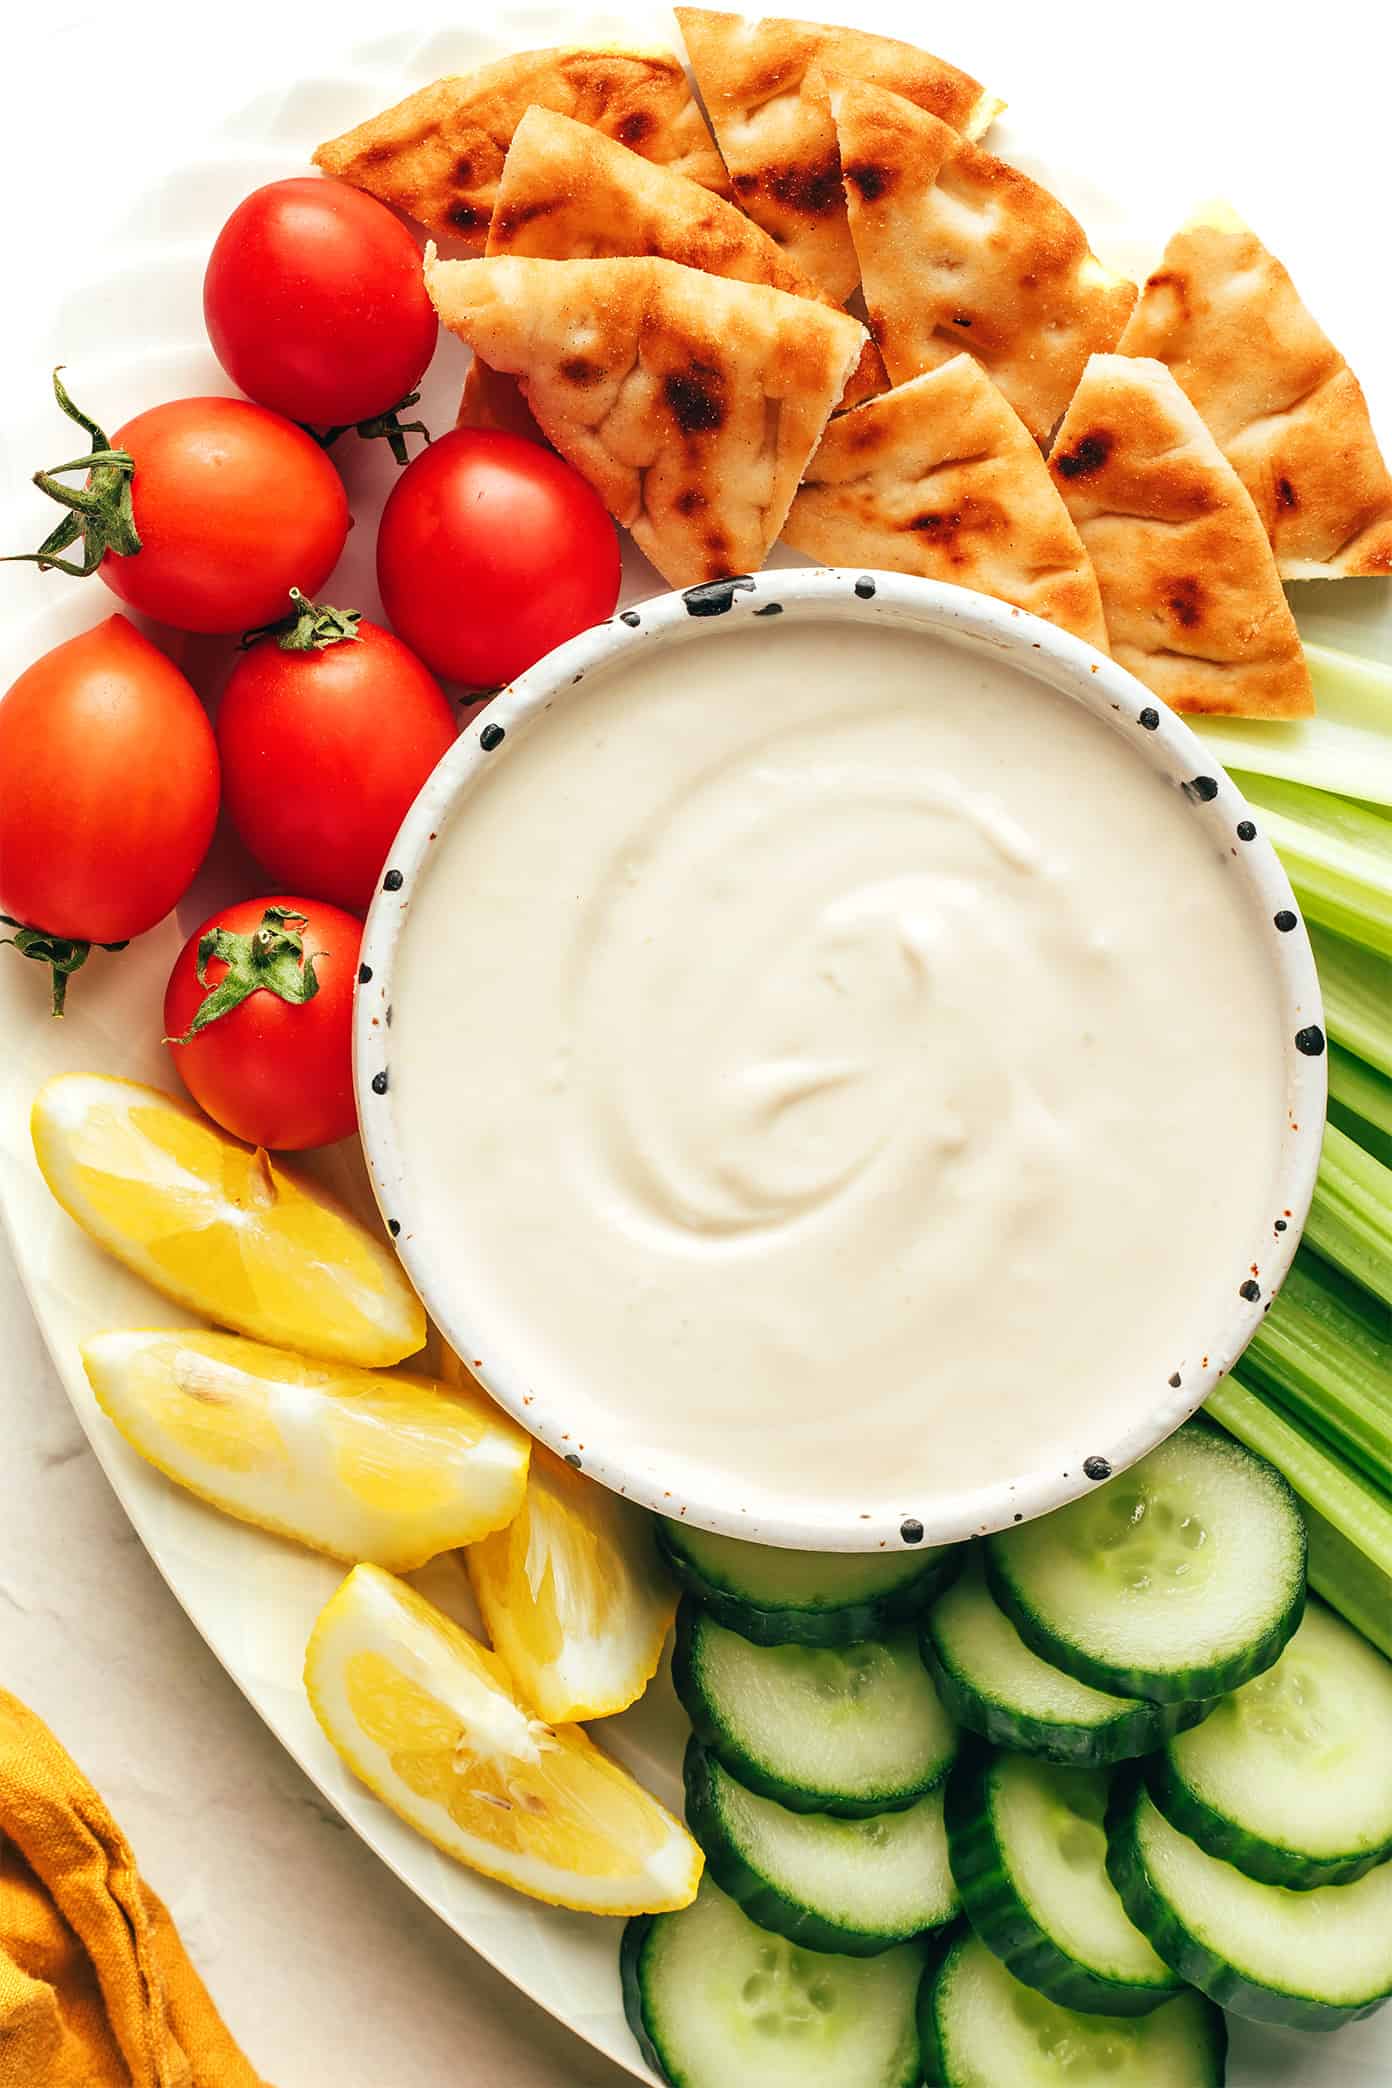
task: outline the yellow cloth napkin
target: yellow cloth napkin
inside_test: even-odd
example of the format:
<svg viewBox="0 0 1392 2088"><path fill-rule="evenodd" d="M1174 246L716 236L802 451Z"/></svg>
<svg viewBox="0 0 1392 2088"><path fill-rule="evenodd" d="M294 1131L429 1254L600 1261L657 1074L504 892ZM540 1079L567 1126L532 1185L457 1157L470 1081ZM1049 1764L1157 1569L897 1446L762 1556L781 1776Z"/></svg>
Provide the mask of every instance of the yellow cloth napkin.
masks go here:
<svg viewBox="0 0 1392 2088"><path fill-rule="evenodd" d="M13 1696L0 1689L0 2088L265 2088L234 2043L191 1964L165 1907L139 1877L130 1848L100 1798L42 1722Z"/></svg>

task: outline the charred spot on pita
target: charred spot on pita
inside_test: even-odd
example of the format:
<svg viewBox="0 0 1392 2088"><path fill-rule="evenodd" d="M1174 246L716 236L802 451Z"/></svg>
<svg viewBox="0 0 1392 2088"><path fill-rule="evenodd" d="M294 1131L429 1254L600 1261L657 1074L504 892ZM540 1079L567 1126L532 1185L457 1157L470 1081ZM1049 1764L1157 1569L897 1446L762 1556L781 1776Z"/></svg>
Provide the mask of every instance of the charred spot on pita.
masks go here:
<svg viewBox="0 0 1392 2088"><path fill-rule="evenodd" d="M651 113L642 109L635 109L626 114L617 125L615 133L620 142L635 150L654 128L654 119Z"/></svg>
<svg viewBox="0 0 1392 2088"><path fill-rule="evenodd" d="M1165 599L1167 606L1178 622L1186 628L1193 628L1201 621L1205 602L1204 591L1198 579L1193 576L1182 576L1168 583Z"/></svg>
<svg viewBox="0 0 1392 2088"><path fill-rule="evenodd" d="M962 518L961 512L922 511L911 519L906 526L911 530L931 534L936 537L954 534L961 526Z"/></svg>
<svg viewBox="0 0 1392 2088"><path fill-rule="evenodd" d="M462 201L451 204L446 214L450 223L461 231L476 229L479 225L487 221L488 214L471 204Z"/></svg>
<svg viewBox="0 0 1392 2088"><path fill-rule="evenodd" d="M704 510L709 504L707 495L698 488L690 487L684 489L676 498L674 505L677 512L687 516L696 514Z"/></svg>
<svg viewBox="0 0 1392 2088"><path fill-rule="evenodd" d="M509 204L496 208L491 226L491 238L496 243L508 242L529 224L552 213L559 206L560 198L553 197Z"/></svg>
<svg viewBox="0 0 1392 2088"><path fill-rule="evenodd" d="M878 447L885 441L889 432L875 415L848 416L846 423L846 438L852 450L859 452Z"/></svg>
<svg viewBox="0 0 1392 2088"><path fill-rule="evenodd" d="M467 188L474 179L474 168L471 158L467 155L463 155L456 160L453 171L453 178L461 188Z"/></svg>
<svg viewBox="0 0 1392 2088"><path fill-rule="evenodd" d="M1072 449L1057 456L1053 461L1057 470L1065 479L1073 480L1091 475L1105 467L1114 447L1115 439L1109 432L1098 430L1090 432L1078 440Z"/></svg>
<svg viewBox="0 0 1392 2088"><path fill-rule="evenodd" d="M722 426L725 418L725 406L718 389L718 377L696 365L690 371L670 373L664 381L664 391L669 408L683 433L689 435L714 432Z"/></svg>
<svg viewBox="0 0 1392 2088"><path fill-rule="evenodd" d="M576 355L564 359L559 366L559 374L567 382L581 388L590 386L600 381L604 375L603 367L583 356Z"/></svg>
<svg viewBox="0 0 1392 2088"><path fill-rule="evenodd" d="M835 152L812 166L794 164L768 169L765 179L767 191L788 208L807 216L825 216L844 207L844 196L839 156Z"/></svg>
<svg viewBox="0 0 1392 2088"><path fill-rule="evenodd" d="M852 184L865 202L874 202L884 195L894 184L895 178L893 171L870 161L861 160L847 165L843 169L844 179Z"/></svg>
<svg viewBox="0 0 1392 2088"><path fill-rule="evenodd" d="M1287 476L1279 476L1276 481L1276 494L1278 509L1289 512L1298 509L1300 502L1294 486Z"/></svg>

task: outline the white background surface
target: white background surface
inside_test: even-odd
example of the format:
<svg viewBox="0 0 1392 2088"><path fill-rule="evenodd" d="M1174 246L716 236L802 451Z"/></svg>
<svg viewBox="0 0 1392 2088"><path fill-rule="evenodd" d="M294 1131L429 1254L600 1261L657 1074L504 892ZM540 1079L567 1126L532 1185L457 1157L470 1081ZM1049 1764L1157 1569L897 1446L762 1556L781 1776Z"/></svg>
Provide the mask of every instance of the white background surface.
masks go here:
<svg viewBox="0 0 1392 2088"><path fill-rule="evenodd" d="M428 1914L320 1800L212 1659L146 1558L88 1452L7 1263L0 1270L4 1479L0 1495L0 1677L47 1718L110 1800L254 2062L278 2088L527 2088L547 2082L613 2088L625 2078L532 2008ZM933 43L1011 98L1012 116L999 148L1029 164L1031 138L1048 132L1050 170L1109 258L1143 268L1191 201L1225 192L1267 232L1363 375L1387 436L1392 419L1392 299L1388 298L1387 11L1342 0L1323 8L1186 0L1153 11L1097 0L1045 7L1026 0L935 13L884 0L854 18ZM137 195L202 151L213 123L249 99L334 70L337 55L401 25L360 0L244 0L235 9L176 8L147 0L99 10L62 1L8 26L0 165L7 295L0 361L5 383L32 388L41 373L25 342L77 281L99 279L109 231ZM1271 2088L1344 2088L1343 2051L1369 2081L1366 2034L1272 2051ZM0 430L0 473L11 483L41 460L11 453ZM16 600L32 575L10 568L0 589L0 614ZM139 312L111 316L135 347ZM439 29L481 17L467 1ZM1150 217L1134 203L1142 194L1167 199ZM1056 142L1066 130L1072 150L1061 166Z"/></svg>

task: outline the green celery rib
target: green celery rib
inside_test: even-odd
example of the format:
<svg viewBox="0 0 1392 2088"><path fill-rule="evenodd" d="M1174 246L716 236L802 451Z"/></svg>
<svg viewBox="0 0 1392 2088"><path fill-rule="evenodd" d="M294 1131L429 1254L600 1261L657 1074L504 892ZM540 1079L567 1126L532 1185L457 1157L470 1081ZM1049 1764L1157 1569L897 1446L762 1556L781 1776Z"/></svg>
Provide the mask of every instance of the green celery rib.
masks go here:
<svg viewBox="0 0 1392 2088"><path fill-rule="evenodd" d="M1277 849L1308 920L1315 921L1384 956L1392 956L1392 822L1346 797L1255 774L1236 773L1234 778L1258 814L1266 834Z"/></svg>
<svg viewBox="0 0 1392 2088"><path fill-rule="evenodd" d="M1313 1255L1301 1253L1249 1347L1244 1365L1297 1421L1326 1440L1381 1486L1392 1486L1392 1315L1385 1310L1364 1311Z"/></svg>
<svg viewBox="0 0 1392 2088"><path fill-rule="evenodd" d="M1375 1296L1392 1306L1392 1171L1335 1124L1327 1125L1315 1191L1305 1230L1305 1240Z"/></svg>
<svg viewBox="0 0 1392 2088"><path fill-rule="evenodd" d="M1385 960L1312 922L1310 931L1324 1003L1326 1026L1330 1037L1377 1071L1392 1078L1392 974Z"/></svg>
<svg viewBox="0 0 1392 2088"><path fill-rule="evenodd" d="M1343 1049L1342 1044L1330 1044L1329 1049L1329 1119L1387 1167L1392 1167L1392 1080Z"/></svg>
<svg viewBox="0 0 1392 2088"><path fill-rule="evenodd" d="M1358 1631L1387 1656L1392 1659L1392 1580L1308 1504L1303 1504L1309 1542L1308 1573L1310 1585Z"/></svg>
<svg viewBox="0 0 1392 2088"><path fill-rule="evenodd" d="M1309 719L1281 723L1259 720L1193 718L1188 720L1225 766L1392 806L1392 668L1328 647L1306 642L1304 649L1314 688L1318 714Z"/></svg>
<svg viewBox="0 0 1392 2088"><path fill-rule="evenodd" d="M1380 1572L1392 1581L1392 1500L1323 1443L1316 1440L1232 1375L1210 1394L1205 1411L1241 1441L1277 1467L1304 1502L1321 1514L1340 1536Z"/></svg>
<svg viewBox="0 0 1392 2088"><path fill-rule="evenodd" d="M1328 1056L1329 1097L1351 1114L1387 1136L1392 1137L1392 1081L1339 1045L1330 1045ZM1392 974L1388 974L1389 1021L1392 1021Z"/></svg>

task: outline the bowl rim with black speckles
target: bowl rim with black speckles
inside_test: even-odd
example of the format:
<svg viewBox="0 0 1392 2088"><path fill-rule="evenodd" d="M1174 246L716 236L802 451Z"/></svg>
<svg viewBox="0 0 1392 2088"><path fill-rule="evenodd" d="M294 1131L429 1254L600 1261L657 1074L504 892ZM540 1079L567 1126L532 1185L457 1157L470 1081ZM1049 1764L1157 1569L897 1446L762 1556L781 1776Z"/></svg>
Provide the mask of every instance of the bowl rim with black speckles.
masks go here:
<svg viewBox="0 0 1392 2088"><path fill-rule="evenodd" d="M798 1501L794 1485L747 1472L709 1475L699 1497L627 1456L624 1442L589 1442L580 1463L588 1475L654 1510L727 1535L796 1549L871 1551L959 1541L1059 1507L1137 1460L1196 1411L1254 1334L1297 1249L1314 1186L1328 1098L1323 1013L1313 954L1290 884L1251 807L1190 726L1122 667L1076 638L1008 604L942 583L863 568L774 570L655 597L571 640L504 689L472 721L426 783L398 833L364 929L362 956L371 977L355 994L354 1061L363 1143L375 1195L409 1275L446 1340L467 1360L486 1353L471 1322L467 1275L413 1223L416 1204L396 1128L397 1092L386 1078L399 1034L379 1019L392 998L394 959L416 883L428 871L434 844L487 767L509 757L519 732L576 683L673 641L714 643L775 601L784 613L752 627L767 632L805 619L833 617L921 630L931 639L1010 655L1023 672L1073 698L1128 739L1138 757L1167 776L1230 847L1224 852L1272 928L1266 946L1282 1014L1286 1092L1271 1223L1246 1255L1235 1255L1231 1314L1223 1325L1192 1334L1151 1393L1121 1412L1104 1441L1079 1441L1065 1470L1007 1471L989 1484L961 1493L863 1504L829 1520L826 1508ZM523 1385L494 1354L477 1373L491 1395L529 1431L563 1457L577 1454L569 1418L559 1406ZM1275 923L1294 912L1296 929Z"/></svg>

